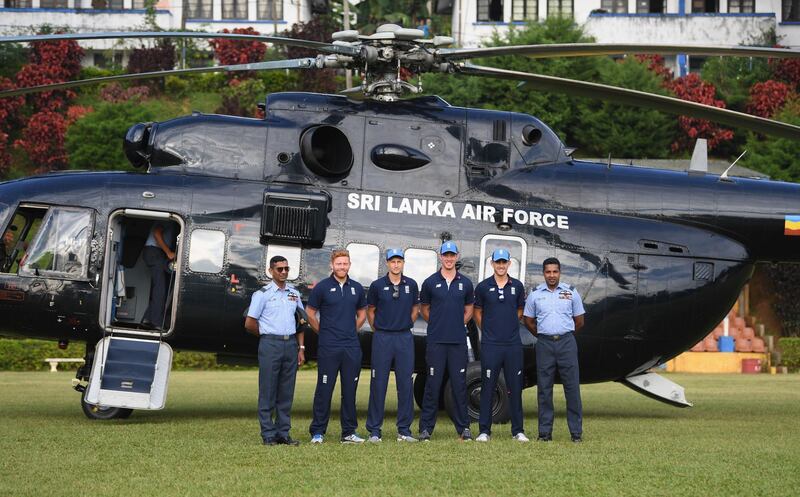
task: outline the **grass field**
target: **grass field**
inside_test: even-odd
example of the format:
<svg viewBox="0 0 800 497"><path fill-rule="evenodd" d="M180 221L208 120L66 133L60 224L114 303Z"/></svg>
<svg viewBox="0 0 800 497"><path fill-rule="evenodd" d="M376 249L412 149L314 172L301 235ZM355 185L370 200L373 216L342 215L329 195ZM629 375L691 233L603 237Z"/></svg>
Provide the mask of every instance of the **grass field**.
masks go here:
<svg viewBox="0 0 800 497"><path fill-rule="evenodd" d="M166 411L134 413L130 420L105 422L86 420L80 410L77 393L68 388L72 373L0 373L0 495L27 496L113 495L118 496L224 495L425 496L561 495L622 496L800 496L800 417L800 375L669 375L671 379L685 386L694 409L677 409L655 402L617 384L584 385L585 442L579 445L569 442L560 387L556 389L558 404L553 443L518 444L510 439L509 424L496 427L490 444L457 443L451 422L442 413L431 443L401 444L394 442L394 404L390 401L382 445L343 446L338 443L339 427L336 409L325 445L310 446L308 436L315 372L303 371L298 378L292 434L303 442L299 448L262 446L255 414L257 372L174 372ZM526 432L536 434L535 389L528 389L524 396ZM364 380L359 389L359 422L362 436L369 386Z"/></svg>

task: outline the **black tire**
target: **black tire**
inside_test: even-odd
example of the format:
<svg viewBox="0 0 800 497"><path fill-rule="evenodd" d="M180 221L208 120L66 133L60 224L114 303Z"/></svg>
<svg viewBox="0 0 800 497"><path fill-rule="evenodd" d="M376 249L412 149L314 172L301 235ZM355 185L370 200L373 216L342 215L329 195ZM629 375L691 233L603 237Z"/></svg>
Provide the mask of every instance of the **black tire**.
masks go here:
<svg viewBox="0 0 800 497"><path fill-rule="evenodd" d="M467 409L469 418L473 422L478 422L480 413L481 377L481 366L479 361L474 361L468 364L466 375L467 397ZM507 389L504 377L501 373L498 377L492 402L492 415L493 423L500 424L507 423L510 419L510 406ZM449 379L445 387L444 404L448 414L452 420L455 413L455 403Z"/></svg>
<svg viewBox="0 0 800 497"><path fill-rule="evenodd" d="M106 407L89 404L85 401L85 392L81 397L81 405L83 412L90 420L96 420L127 419L132 414L133 409L113 407Z"/></svg>

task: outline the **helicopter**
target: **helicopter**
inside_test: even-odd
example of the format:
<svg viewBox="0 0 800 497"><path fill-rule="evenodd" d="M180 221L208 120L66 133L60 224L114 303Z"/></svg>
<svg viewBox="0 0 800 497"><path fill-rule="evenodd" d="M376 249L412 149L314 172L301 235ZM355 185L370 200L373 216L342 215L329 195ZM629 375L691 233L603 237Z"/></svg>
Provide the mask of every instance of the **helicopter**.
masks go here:
<svg viewBox="0 0 800 497"><path fill-rule="evenodd" d="M531 288L540 282L542 260L553 255L561 260L564 279L582 293L587 321L578 338L581 383L616 381L674 406L689 407L682 387L650 371L696 344L727 314L759 262L800 261L800 240L788 227L800 212L800 185L692 171L678 172L577 160L547 124L527 114L457 107L436 96L421 96L421 82L411 83L404 74L440 73L512 79L546 90L688 115L800 141L799 126L659 95L574 80L473 65L469 60L503 55L557 57L640 53L799 58L800 51L782 48L596 44L533 45L479 48L450 48L452 37L423 38L422 31L388 24L367 36L352 30L336 32L332 44L273 36L186 32L126 32L2 37L0 43L121 38L228 38L311 48L319 52L316 57L104 77L2 91L0 98L111 81L215 71L358 69L362 84L339 95L288 92L266 95L263 119L197 113L167 121L132 124L123 141L125 156L140 172L57 172L0 183L0 230L12 241L0 271L0 321L5 335L86 342L85 362L73 382L85 414L92 419L127 418L134 409L163 409L173 349L215 352L220 363L253 363L257 339L244 332L243 321L252 294L268 281L268 259L281 254L290 262L289 280L306 300L314 284L327 276L330 250L347 247L354 262L349 276L367 286L386 269L380 255L391 246L405 249L406 274L419 282L437 269L437 247L447 239L459 243L459 270L476 282L491 275L489 259L494 248L506 248L511 256L509 273ZM141 253L149 232L156 223L172 227L177 236L164 322L154 329L141 325L151 284ZM480 331L470 322L467 337L472 360L467 371L469 414L477 420L480 392ZM534 340L523 328L525 388L536 384ZM493 415L496 422L508 420L508 394L501 379L494 394ZM415 322L416 373L424 372L425 321ZM372 332L359 329L364 367L369 367ZM300 319L306 333L307 359L317 357L316 337ZM425 374L415 375L417 403L424 388ZM449 411L454 405L447 386L441 402Z"/></svg>

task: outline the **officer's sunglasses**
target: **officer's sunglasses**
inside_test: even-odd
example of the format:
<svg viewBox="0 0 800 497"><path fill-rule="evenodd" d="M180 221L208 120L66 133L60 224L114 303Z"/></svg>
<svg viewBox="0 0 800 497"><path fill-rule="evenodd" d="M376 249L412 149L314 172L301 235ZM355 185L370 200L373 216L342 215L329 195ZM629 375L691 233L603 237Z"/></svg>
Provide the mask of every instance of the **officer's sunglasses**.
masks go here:
<svg viewBox="0 0 800 497"><path fill-rule="evenodd" d="M289 272L289 266L284 266L286 267L275 267L271 270L278 272Z"/></svg>
<svg viewBox="0 0 800 497"><path fill-rule="evenodd" d="M393 289L392 298L395 299L399 299L400 294L400 290L398 285L393 285Z"/></svg>

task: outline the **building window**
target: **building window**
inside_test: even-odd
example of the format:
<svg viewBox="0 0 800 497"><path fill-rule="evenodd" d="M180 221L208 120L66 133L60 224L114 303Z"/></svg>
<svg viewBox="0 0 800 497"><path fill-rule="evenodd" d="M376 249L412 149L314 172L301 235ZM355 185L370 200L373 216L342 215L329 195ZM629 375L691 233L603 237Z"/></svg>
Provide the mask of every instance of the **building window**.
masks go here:
<svg viewBox="0 0 800 497"><path fill-rule="evenodd" d="M574 13L573 8L573 0L548 0L548 6L547 13L548 17L573 17Z"/></svg>
<svg viewBox="0 0 800 497"><path fill-rule="evenodd" d="M146 8L146 4L145 0L132 0L132 9L141 10L147 9Z"/></svg>
<svg viewBox="0 0 800 497"><path fill-rule="evenodd" d="M278 20L283 19L283 12L282 10L283 4L282 0L257 0L257 17L261 20Z"/></svg>
<svg viewBox="0 0 800 497"><path fill-rule="evenodd" d="M32 0L4 0L3 8L32 8Z"/></svg>
<svg viewBox="0 0 800 497"><path fill-rule="evenodd" d="M247 12L247 0L223 0L222 5L222 19L247 19L248 15Z"/></svg>
<svg viewBox="0 0 800 497"><path fill-rule="evenodd" d="M538 0L512 0L512 20L515 21L538 20Z"/></svg>
<svg viewBox="0 0 800 497"><path fill-rule="evenodd" d="M301 247L298 246L274 244L272 243L268 245L266 253L266 261L265 266L267 270L266 273L267 278L271 279L271 276L269 272L269 263L273 256L280 256L286 258L289 266L289 274L287 279L290 281L296 280L300 274L300 267L302 251Z"/></svg>
<svg viewBox="0 0 800 497"><path fill-rule="evenodd" d="M800 0L782 0L782 21L796 22L800 21Z"/></svg>
<svg viewBox="0 0 800 497"><path fill-rule="evenodd" d="M197 229L192 232L191 236L189 258L189 268L193 271L207 273L219 273L222 269L224 264L225 246L226 238L224 233L220 231L201 229Z"/></svg>
<svg viewBox="0 0 800 497"><path fill-rule="evenodd" d="M692 13L719 13L719 4L718 0L692 0Z"/></svg>
<svg viewBox="0 0 800 497"><path fill-rule="evenodd" d="M666 0L637 0L637 13L655 13L657 14L666 13Z"/></svg>
<svg viewBox="0 0 800 497"><path fill-rule="evenodd" d="M755 0L729 0L728 7L729 13L755 13Z"/></svg>
<svg viewBox="0 0 800 497"><path fill-rule="evenodd" d="M212 19L213 13L213 4L212 0L187 0L187 18L192 19Z"/></svg>
<svg viewBox="0 0 800 497"><path fill-rule="evenodd" d="M628 13L628 0L602 0L601 4L601 8L607 12L614 13Z"/></svg>
<svg viewBox="0 0 800 497"><path fill-rule="evenodd" d="M482 22L503 22L503 4L502 0L477 0L477 21Z"/></svg>
<svg viewBox="0 0 800 497"><path fill-rule="evenodd" d="M40 0L40 8L67 8L68 4L67 0Z"/></svg>
<svg viewBox="0 0 800 497"><path fill-rule="evenodd" d="M379 271L380 249L375 245L369 244L351 243L346 247L350 254L351 265L349 273L349 277L367 287L378 278Z"/></svg>

